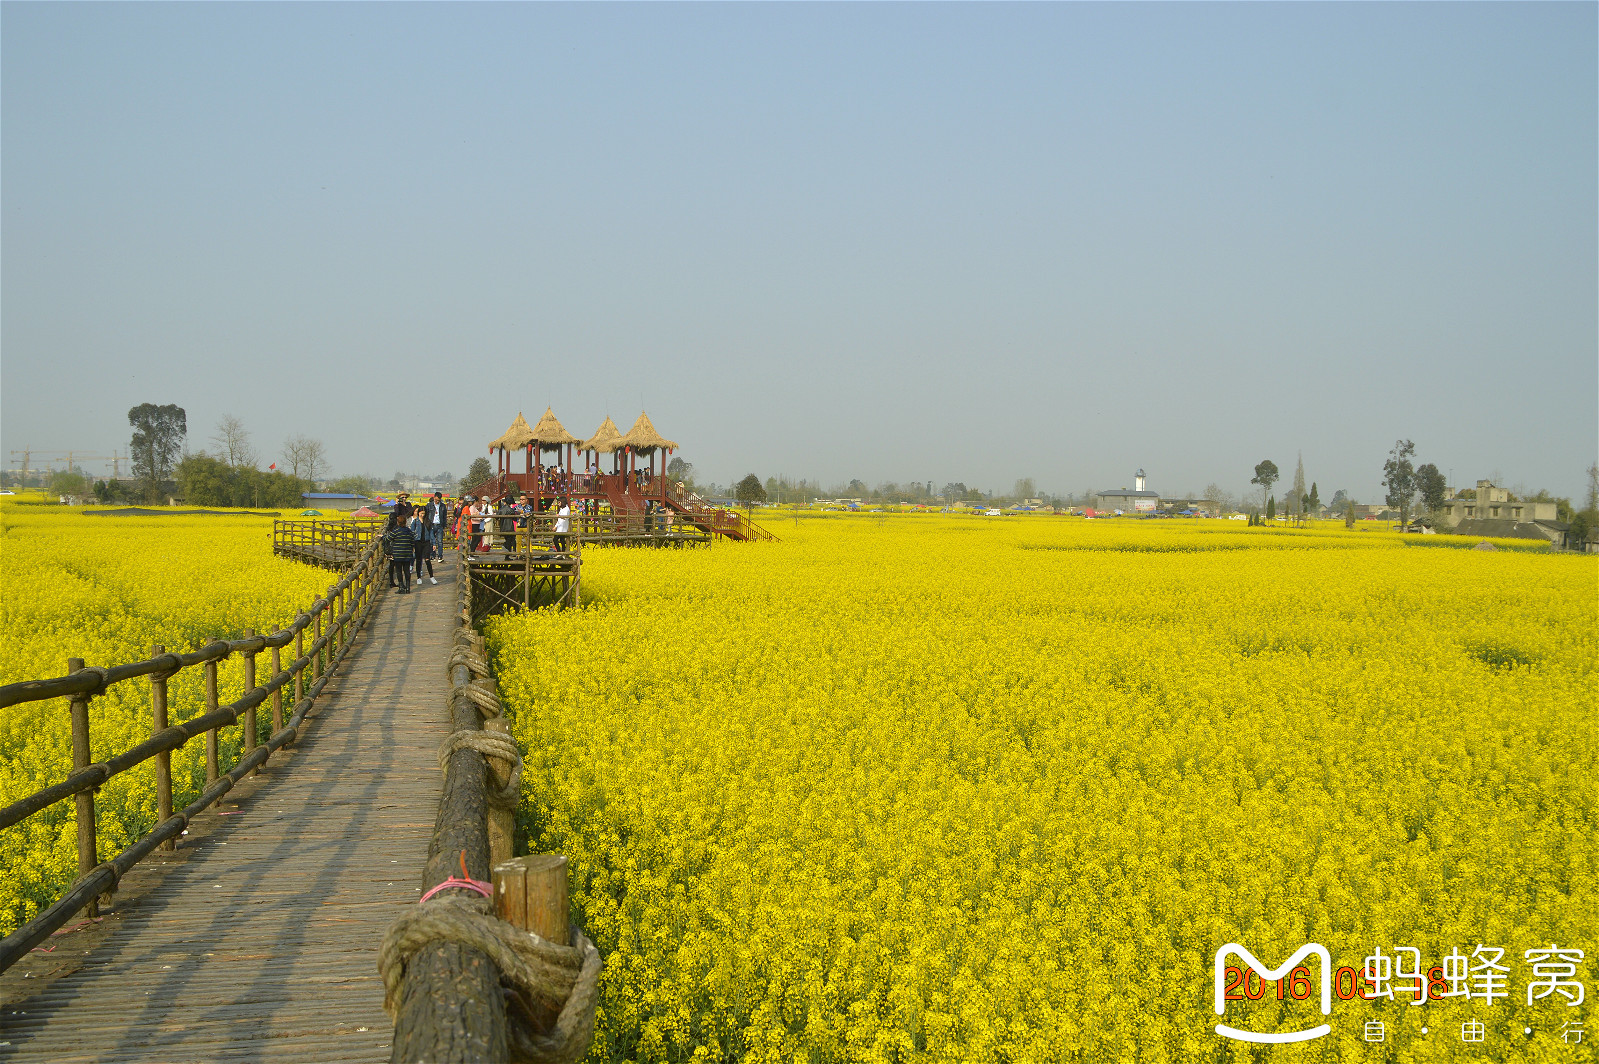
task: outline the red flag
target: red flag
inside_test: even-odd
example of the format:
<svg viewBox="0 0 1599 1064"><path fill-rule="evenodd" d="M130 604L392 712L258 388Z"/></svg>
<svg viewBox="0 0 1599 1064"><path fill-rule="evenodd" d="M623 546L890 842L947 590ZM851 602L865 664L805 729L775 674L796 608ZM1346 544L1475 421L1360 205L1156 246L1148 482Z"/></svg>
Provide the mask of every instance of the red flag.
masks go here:
<svg viewBox="0 0 1599 1064"><path fill-rule="evenodd" d="M273 464L269 465L269 470L275 470L276 466L274 462Z"/></svg>

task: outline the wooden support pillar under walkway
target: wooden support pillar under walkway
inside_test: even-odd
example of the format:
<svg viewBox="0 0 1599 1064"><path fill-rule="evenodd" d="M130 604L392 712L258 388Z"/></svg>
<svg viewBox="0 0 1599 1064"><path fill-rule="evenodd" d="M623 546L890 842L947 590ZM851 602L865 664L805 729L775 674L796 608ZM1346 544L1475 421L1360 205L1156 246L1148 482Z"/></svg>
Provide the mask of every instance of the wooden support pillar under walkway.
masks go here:
<svg viewBox="0 0 1599 1064"><path fill-rule="evenodd" d="M450 729L446 669L459 607L453 562L434 563L440 582L386 595L324 693L299 740L197 821L174 854L156 854L129 872L101 922L55 937L0 977L0 1062L387 1061L391 1032L376 955L389 924L417 899L442 785L436 751Z"/></svg>

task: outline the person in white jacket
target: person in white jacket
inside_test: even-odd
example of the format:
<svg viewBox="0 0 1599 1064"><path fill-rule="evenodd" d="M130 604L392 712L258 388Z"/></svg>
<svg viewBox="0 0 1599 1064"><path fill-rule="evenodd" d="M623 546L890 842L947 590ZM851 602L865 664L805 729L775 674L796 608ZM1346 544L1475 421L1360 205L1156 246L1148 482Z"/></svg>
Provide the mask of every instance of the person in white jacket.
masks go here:
<svg viewBox="0 0 1599 1064"><path fill-rule="evenodd" d="M567 549L567 543L570 530L570 504L568 499L562 498L557 513L554 528L554 541L556 549L563 552Z"/></svg>

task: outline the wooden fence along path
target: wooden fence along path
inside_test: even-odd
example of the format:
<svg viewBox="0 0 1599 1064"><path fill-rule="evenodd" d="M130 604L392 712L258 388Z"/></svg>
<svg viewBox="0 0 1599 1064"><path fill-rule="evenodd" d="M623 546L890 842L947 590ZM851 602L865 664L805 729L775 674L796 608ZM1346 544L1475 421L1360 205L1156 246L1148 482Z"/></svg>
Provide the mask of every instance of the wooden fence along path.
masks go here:
<svg viewBox="0 0 1599 1064"><path fill-rule="evenodd" d="M415 908L441 794L438 746L452 728L446 667L459 614L456 563L435 565L440 580L406 596L386 595L323 689L293 745L277 750L256 776L245 778L210 812L196 815L174 853L156 852L123 874L115 900L99 922L49 938L0 977L0 1061L373 1061L389 1059L392 1029L374 956L395 918Z"/></svg>

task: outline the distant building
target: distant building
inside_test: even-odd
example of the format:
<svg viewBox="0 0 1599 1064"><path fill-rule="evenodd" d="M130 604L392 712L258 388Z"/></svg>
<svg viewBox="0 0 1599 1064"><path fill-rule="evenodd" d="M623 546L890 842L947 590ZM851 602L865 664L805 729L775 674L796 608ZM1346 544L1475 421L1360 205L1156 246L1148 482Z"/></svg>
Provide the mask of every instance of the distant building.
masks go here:
<svg viewBox="0 0 1599 1064"><path fill-rule="evenodd" d="M1487 480L1478 480L1474 498L1464 498L1455 493L1445 498L1444 513L1452 524L1457 524L1465 520L1505 520L1513 522L1556 522L1558 518L1558 505L1553 502L1512 501L1507 491L1497 487Z"/></svg>
<svg viewBox="0 0 1599 1064"><path fill-rule="evenodd" d="M1133 490L1121 489L1109 490L1096 493L1097 509L1142 512L1152 512L1160 506L1160 497L1157 492L1146 490L1146 478L1144 470L1140 469L1135 473Z"/></svg>

